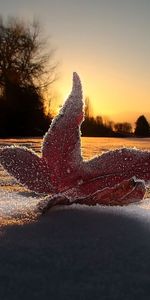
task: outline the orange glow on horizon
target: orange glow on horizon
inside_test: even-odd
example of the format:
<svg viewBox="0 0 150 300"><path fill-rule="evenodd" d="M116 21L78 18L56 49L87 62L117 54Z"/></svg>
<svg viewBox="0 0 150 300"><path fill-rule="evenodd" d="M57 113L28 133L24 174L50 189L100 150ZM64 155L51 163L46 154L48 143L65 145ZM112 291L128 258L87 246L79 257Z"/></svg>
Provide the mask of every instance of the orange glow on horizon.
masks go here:
<svg viewBox="0 0 150 300"><path fill-rule="evenodd" d="M129 122L134 123L136 119L140 114L145 114L148 118L150 115L147 111L147 107L143 105L143 99L149 99L150 94L145 82L141 82L140 78L135 78L130 75L130 79L126 74L115 73L111 73L111 70L104 71L103 69L100 74L95 73L95 74L88 73L87 76L87 70L80 72L80 67L78 73L81 79L83 90L83 98L87 97L90 99L90 103L92 114L94 117L98 115L108 117L108 119L117 122ZM72 71L70 67L57 84L58 89L60 94L59 100L59 104L63 104L69 95L71 90L72 84Z"/></svg>

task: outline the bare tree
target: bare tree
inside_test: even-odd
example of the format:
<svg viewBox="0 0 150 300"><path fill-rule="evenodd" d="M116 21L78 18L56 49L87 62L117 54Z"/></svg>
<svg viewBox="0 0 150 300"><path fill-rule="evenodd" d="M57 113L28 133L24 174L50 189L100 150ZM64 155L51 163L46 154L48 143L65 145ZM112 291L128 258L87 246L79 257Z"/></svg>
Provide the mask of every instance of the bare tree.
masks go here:
<svg viewBox="0 0 150 300"><path fill-rule="evenodd" d="M92 112L91 101L89 97L86 97L85 100L85 118L89 118L92 117Z"/></svg>
<svg viewBox="0 0 150 300"><path fill-rule="evenodd" d="M57 64L54 59L54 54L55 50L50 46L49 48L46 40L41 33L39 23L34 21L32 24L27 24L13 18L9 18L5 23L1 16L0 23L0 134L7 135L26 135L43 134L48 128L50 120L50 115L45 116L45 105L46 101L44 93L48 88L56 79Z"/></svg>
<svg viewBox="0 0 150 300"><path fill-rule="evenodd" d="M56 77L56 69L57 65L54 60L54 49L51 47L48 51L47 42L41 35L39 22L34 21L31 25L22 22L13 18L9 18L5 23L1 16L0 23L0 87L4 90L8 82L16 83L21 86L31 85L40 88L45 87L49 85L55 81Z"/></svg>
<svg viewBox="0 0 150 300"><path fill-rule="evenodd" d="M132 127L130 123L126 122L122 123L118 123L114 124L114 128L116 132L126 134L130 134L132 131Z"/></svg>

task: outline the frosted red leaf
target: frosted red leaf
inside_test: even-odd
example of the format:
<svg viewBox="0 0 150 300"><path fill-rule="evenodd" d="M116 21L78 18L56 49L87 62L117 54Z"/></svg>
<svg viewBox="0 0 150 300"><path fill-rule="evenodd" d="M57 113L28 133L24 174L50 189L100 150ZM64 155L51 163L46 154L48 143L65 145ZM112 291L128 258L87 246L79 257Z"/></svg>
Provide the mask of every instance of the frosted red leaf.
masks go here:
<svg viewBox="0 0 150 300"><path fill-rule="evenodd" d="M82 204L93 205L97 204L114 205L121 205L136 201L143 199L145 192L145 187L144 182L150 181L150 152L125 148L107 152L88 161L84 161L81 154L80 133L80 126L83 120L84 108L82 97L82 89L80 80L78 75L74 72L73 77L73 86L72 91L59 113L54 119L48 131L44 136L42 148L42 156L40 157L32 151L24 147L5 147L0 150L0 161L4 168L20 182L31 190L39 193L50 194L43 207L50 207L57 204L70 204L74 202ZM136 181L133 177L137 177Z"/></svg>

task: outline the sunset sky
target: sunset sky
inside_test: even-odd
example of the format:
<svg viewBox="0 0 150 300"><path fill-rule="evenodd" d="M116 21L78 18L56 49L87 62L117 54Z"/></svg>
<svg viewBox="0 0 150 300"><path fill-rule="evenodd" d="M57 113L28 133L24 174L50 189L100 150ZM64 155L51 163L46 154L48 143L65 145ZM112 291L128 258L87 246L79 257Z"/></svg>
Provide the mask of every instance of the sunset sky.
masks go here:
<svg viewBox="0 0 150 300"><path fill-rule="evenodd" d="M2 16L18 16L28 21L32 20L35 17L39 18L43 26L45 33L51 36L52 43L57 49L56 56L60 63L59 70L60 78L57 84L60 104L65 99L70 90L72 78L72 72L75 71L80 75L83 85L84 96L89 96L93 110L93 114L107 116L115 121L134 121L139 114L144 114L150 119L150 15L150 0L46 0L6 0L0 2L0 12Z"/></svg>

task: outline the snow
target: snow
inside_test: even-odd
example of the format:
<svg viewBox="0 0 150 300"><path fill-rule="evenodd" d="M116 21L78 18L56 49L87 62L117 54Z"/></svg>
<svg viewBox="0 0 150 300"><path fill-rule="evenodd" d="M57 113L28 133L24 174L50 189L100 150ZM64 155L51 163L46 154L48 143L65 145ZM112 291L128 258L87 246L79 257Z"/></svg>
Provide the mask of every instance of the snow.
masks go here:
<svg viewBox="0 0 150 300"><path fill-rule="evenodd" d="M0 169L1 178L0 191L0 299L4 300L31 299L78 300L76 299L87 300L121 300L144 300L150 298L150 286L149 282L150 274L150 195L149 190L145 200L135 204L121 207L109 207L97 205L94 207L89 207L85 205L74 204L70 206L57 206L42 216L38 215L37 210L37 205L45 198L34 193L30 192L23 187L18 185L3 169ZM109 142L104 139L82 139L82 148L85 156L88 158L104 149L111 147L107 143L114 144L110 138ZM149 142L144 139L139 144L145 143L143 149L149 148ZM35 140L35 150L39 149L39 140L37 144ZM28 140L28 144L32 146L32 141ZM123 139L123 143L130 142ZM117 138L116 143L120 142Z"/></svg>
<svg viewBox="0 0 150 300"><path fill-rule="evenodd" d="M10 224L21 224L25 223L30 222L36 218L37 216L37 209L36 207L39 201L39 197L34 195L31 194L33 193L27 192L17 192L1 191L0 194L0 226L2 226Z"/></svg>
<svg viewBox="0 0 150 300"><path fill-rule="evenodd" d="M35 221L24 223L23 226L14 225L2 227L0 237L0 276L1 280L0 289L0 299L14 300L19 299L73 299L71 300L82 299L90 300L109 299L113 300L140 299L149 299L150 293L149 277L150 273L150 262L149 258L150 248L150 199L146 199L143 203L130 205L126 207L103 207L99 206L93 207L82 206L73 204L71 207L58 207L54 208L47 214ZM19 214L27 210L33 212L38 200L32 196L22 196L12 192L5 194L1 192L0 195L1 200L0 205L5 215L14 216L16 208ZM3 201L7 201L7 210L2 205Z"/></svg>

